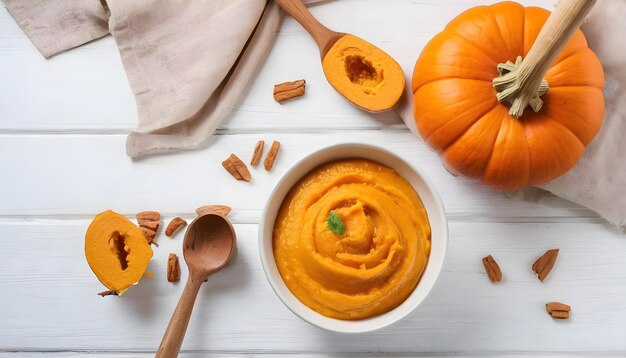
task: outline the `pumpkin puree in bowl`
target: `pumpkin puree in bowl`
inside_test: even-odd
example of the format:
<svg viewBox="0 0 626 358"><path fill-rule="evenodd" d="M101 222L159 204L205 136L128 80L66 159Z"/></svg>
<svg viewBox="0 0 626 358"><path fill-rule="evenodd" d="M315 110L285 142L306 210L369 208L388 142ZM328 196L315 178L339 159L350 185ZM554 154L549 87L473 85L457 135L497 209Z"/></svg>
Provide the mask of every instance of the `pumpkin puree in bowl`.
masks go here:
<svg viewBox="0 0 626 358"><path fill-rule="evenodd" d="M418 195L410 184L394 170L376 162L363 159L347 159L328 163L318 167L307 174L293 187L283 201L274 225L273 238L274 257L279 271L287 287L301 302L322 315L338 319L353 320L364 319L387 312L401 304L411 293L417 285L426 266L430 252L430 226L426 212ZM332 211L336 212L345 225L345 235L335 234L327 225L327 218Z"/></svg>

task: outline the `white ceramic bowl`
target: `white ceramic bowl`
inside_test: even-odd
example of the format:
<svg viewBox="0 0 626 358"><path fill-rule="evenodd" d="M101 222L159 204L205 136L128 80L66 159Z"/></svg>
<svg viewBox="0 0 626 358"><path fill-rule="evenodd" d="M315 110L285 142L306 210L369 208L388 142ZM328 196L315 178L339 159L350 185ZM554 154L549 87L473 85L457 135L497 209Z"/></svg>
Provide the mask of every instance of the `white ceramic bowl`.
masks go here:
<svg viewBox="0 0 626 358"><path fill-rule="evenodd" d="M283 303L298 316L311 324L330 331L345 333L363 333L383 328L403 318L413 311L426 297L433 287L441 271L447 249L448 237L447 221L444 208L434 186L419 169L407 163L391 152L375 146L359 144L340 144L321 149L305 157L290 167L279 180L270 194L260 221L259 230L259 247L262 266L272 288ZM388 312L371 318L351 321L335 319L324 316L307 307L294 296L284 283L276 265L273 253L272 233L277 213L285 196L298 181L311 170L324 163L343 158L363 158L376 161L394 169L410 183L419 195L424 205L430 222L432 246L427 266L416 288L402 304Z"/></svg>

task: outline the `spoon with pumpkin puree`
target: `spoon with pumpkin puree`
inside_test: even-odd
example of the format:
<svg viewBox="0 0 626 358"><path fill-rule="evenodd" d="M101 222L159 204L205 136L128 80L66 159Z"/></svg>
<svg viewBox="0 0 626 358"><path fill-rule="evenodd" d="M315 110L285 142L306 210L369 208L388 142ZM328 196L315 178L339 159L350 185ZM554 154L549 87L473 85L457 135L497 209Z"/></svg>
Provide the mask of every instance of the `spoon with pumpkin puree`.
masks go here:
<svg viewBox="0 0 626 358"><path fill-rule="evenodd" d="M383 112L391 109L397 104L404 90L405 80L401 67L393 58L383 51L370 43L354 35L332 31L315 19L300 0L275 0L282 8L299 22L311 35L319 47L324 74L332 87L349 101L358 107L370 112Z"/></svg>

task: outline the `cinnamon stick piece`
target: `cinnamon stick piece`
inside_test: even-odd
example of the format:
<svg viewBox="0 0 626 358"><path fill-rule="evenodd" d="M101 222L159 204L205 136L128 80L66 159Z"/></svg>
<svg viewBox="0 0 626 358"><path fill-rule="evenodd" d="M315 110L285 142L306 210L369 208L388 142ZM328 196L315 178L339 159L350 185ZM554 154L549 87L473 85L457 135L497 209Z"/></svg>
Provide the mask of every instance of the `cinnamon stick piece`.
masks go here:
<svg viewBox="0 0 626 358"><path fill-rule="evenodd" d="M303 96L305 92L306 81L304 79L296 81L280 83L274 86L274 90L273 92L274 98L277 102L281 103L284 101Z"/></svg>
<svg viewBox="0 0 626 358"><path fill-rule="evenodd" d="M548 275L551 271L556 261L558 255L559 249L552 249L547 251L538 259L535 262L532 266L532 270L538 275L539 280L543 282Z"/></svg>
<svg viewBox="0 0 626 358"><path fill-rule="evenodd" d="M225 217L231 212L231 208L229 206L223 205L206 205L198 208L196 210L197 215L200 216L211 213L214 214L221 215L219 216Z"/></svg>
<svg viewBox="0 0 626 358"><path fill-rule="evenodd" d="M268 171L268 172L272 170L281 145L279 141L273 141L269 151L268 152L264 161L264 166L266 171Z"/></svg>
<svg viewBox="0 0 626 358"><path fill-rule="evenodd" d="M546 310L550 316L554 318L555 319L569 319L571 308L570 306L559 302L550 302L546 303Z"/></svg>
<svg viewBox="0 0 626 358"><path fill-rule="evenodd" d="M178 258L176 254L174 253L170 253L168 257L167 270L167 281L170 282L178 282L180 279L180 266Z"/></svg>
<svg viewBox="0 0 626 358"><path fill-rule="evenodd" d="M499 267L499 266L495 260L491 255L488 256L483 258L482 261L489 278L492 283L499 282L502 280L502 273Z"/></svg>
<svg viewBox="0 0 626 358"><path fill-rule="evenodd" d="M231 154L227 159L222 162L223 167L237 180L242 180L247 182L251 181L251 175L246 165L235 154Z"/></svg>
<svg viewBox="0 0 626 358"><path fill-rule="evenodd" d="M144 211L137 214L136 215L137 222L139 227L150 245L160 246L156 242L156 236L160 223L161 216L159 212L155 211Z"/></svg>
<svg viewBox="0 0 626 358"><path fill-rule="evenodd" d="M167 227L165 231L166 236L170 237L179 229L187 225L187 222L183 219L179 217L174 217L170 222Z"/></svg>
<svg viewBox="0 0 626 358"><path fill-rule="evenodd" d="M251 166L256 167L259 163L262 157L265 142L263 140L259 140L255 146L250 164Z"/></svg>

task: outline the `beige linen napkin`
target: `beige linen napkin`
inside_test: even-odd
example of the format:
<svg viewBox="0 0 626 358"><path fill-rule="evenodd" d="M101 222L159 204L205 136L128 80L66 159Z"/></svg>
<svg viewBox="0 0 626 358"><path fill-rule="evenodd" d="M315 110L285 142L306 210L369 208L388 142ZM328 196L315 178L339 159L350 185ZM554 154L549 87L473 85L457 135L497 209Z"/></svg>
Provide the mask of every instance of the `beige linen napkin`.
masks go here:
<svg viewBox="0 0 626 358"><path fill-rule="evenodd" d="M46 58L111 33L116 40L129 83L137 101L138 128L129 135L127 141L127 154L132 157L171 150L195 147L207 139L230 113L253 79L272 45L281 17L278 5L265 0L23 0L3 0L8 10L39 50Z"/></svg>
<svg viewBox="0 0 626 358"><path fill-rule="evenodd" d="M3 0L9 11L39 50L46 58L111 33L116 41L129 82L137 102L138 126L127 138L126 148L128 156L137 157L148 154L196 147L207 139L230 113L253 79L272 46L282 13L273 1L257 0ZM310 4L321 0L303 1Z"/></svg>
<svg viewBox="0 0 626 358"><path fill-rule="evenodd" d="M626 33L626 0L599 0L582 27L590 46L598 56L603 64L606 78L605 97L606 102L605 119L601 131L588 147L577 165L561 177L538 187L595 211L610 222L626 230L626 157L626 117L626 57L624 37ZM413 114L411 99L411 89L407 86L407 94L398 108L398 112L412 132L417 134ZM508 194L534 199L541 197L533 187L521 192Z"/></svg>
<svg viewBox="0 0 626 358"><path fill-rule="evenodd" d="M109 14L103 3L97 0L3 0L7 9L40 52L46 58L104 36L108 34L108 22Z"/></svg>
<svg viewBox="0 0 626 358"><path fill-rule="evenodd" d="M582 158L574 168L559 178L540 187L557 195L589 208L595 211L612 223L626 229L626 72L626 54L624 50L626 29L626 0L599 0L582 29L587 37L590 46L598 56L603 64L606 80L604 93L606 102L605 119L601 130L597 137L591 142Z"/></svg>

